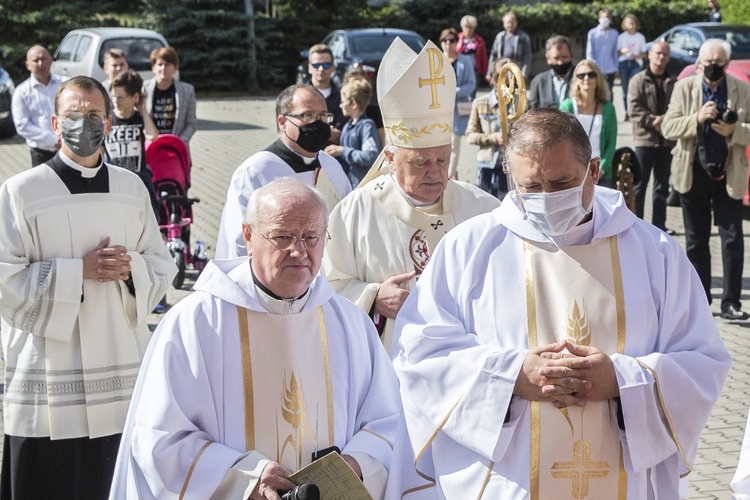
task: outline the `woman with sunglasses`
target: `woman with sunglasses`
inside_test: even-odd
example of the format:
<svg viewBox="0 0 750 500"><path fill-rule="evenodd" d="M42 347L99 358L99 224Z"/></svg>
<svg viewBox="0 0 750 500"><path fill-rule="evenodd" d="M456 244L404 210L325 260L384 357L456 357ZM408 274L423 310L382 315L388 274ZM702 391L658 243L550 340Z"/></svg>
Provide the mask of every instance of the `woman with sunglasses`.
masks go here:
<svg viewBox="0 0 750 500"><path fill-rule="evenodd" d="M597 157L601 158L599 185L613 188L612 175L612 166L614 154L616 149L617 131L617 121L615 109L610 99L610 94L604 77L599 67L595 62L586 59L579 62L574 69L575 78L571 79L569 97L561 103L560 109L575 115L587 133L592 146L592 158Z"/></svg>
<svg viewBox="0 0 750 500"><path fill-rule="evenodd" d="M476 89L476 79L474 66L470 58L463 54L459 54L457 50L458 34L454 28L447 28L442 31L439 39L443 54L451 63L456 74L456 96L454 113L453 132L451 144L452 149L449 167L449 177L458 180L457 167L461 144L461 138L465 133L471 111L472 97Z"/></svg>

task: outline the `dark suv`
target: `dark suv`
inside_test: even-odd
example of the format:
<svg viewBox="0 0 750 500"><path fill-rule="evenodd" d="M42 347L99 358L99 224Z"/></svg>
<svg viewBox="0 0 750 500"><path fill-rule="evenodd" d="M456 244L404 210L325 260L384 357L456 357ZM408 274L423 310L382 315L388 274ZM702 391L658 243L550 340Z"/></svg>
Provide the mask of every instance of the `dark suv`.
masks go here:
<svg viewBox="0 0 750 500"><path fill-rule="evenodd" d="M377 70L385 53L395 38L398 37L417 53L421 51L426 42L418 33L408 30L385 28L370 28L368 29L347 29L334 31L325 36L322 42L330 47L332 52L336 69L335 79L341 82L347 70L353 66L362 68L372 85L375 86ZM303 61L299 66L297 79L299 83L309 81L307 61ZM309 50L301 51L301 57L307 58Z"/></svg>
<svg viewBox="0 0 750 500"><path fill-rule="evenodd" d="M0 62L0 137L9 137L15 135L15 129L11 113L11 100L12 94L15 88L14 83ZM0 48L0 59L4 58L4 54Z"/></svg>

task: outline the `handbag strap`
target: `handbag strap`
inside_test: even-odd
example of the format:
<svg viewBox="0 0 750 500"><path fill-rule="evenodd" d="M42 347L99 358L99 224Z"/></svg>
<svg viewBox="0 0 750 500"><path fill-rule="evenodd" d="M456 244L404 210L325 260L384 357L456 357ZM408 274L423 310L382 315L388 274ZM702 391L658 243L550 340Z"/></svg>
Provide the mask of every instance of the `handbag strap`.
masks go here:
<svg viewBox="0 0 750 500"><path fill-rule="evenodd" d="M590 138L592 130L593 130L593 125L595 121L596 115L598 110L599 104L597 101L595 107L590 124L590 126L587 134L589 138Z"/></svg>

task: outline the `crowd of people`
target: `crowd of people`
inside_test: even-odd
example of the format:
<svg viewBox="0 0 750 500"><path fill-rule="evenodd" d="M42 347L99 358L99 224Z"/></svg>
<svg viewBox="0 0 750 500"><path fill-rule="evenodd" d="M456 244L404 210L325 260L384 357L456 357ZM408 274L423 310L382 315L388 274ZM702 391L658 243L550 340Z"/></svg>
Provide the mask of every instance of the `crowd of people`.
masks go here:
<svg viewBox="0 0 750 500"><path fill-rule="evenodd" d="M250 156L232 175L220 221L216 253L195 284L193 293L169 310L151 336L144 319L161 300L176 270L156 223L153 184L145 157L146 142L171 133L187 144L197 128L194 87L175 78L180 60L171 46L150 55L155 78L145 81L127 66L123 51L111 50L105 58L106 86L90 77L54 78L47 50L36 45L26 54L30 77L14 98L14 116L31 150L32 168L7 180L0 189L0 316L5 360L4 437L0 498L208 498L277 499L300 484L294 473L331 453L373 498L684 498L700 436L732 363L711 312L709 237L712 211L721 236L724 271L721 316L730 320L748 319L739 302L744 254L740 200L746 185L750 87L726 74L732 47L715 39L701 46L695 76L678 82L666 72L670 46L656 42L645 59L636 16L625 16L619 37L606 8L589 34L586 58L576 62L569 38L552 36L544 48L549 68L529 81L529 108L503 136L495 91L476 96L478 80L496 86L504 64L515 61L522 79L530 79L531 43L511 11L488 51L471 15L416 53L397 38L386 52L377 75L377 100L362 71L350 70L339 88L331 49L319 43L309 50L309 81L284 88L275 103L276 142ZM612 181L618 124L610 87L619 72L642 175L633 213ZM665 232L669 174L681 197L687 252ZM461 136L479 146L476 185L455 179ZM743 452L733 489L749 496L750 451ZM654 171L653 224L643 221L645 187ZM721 107L737 111L737 122L719 113Z"/></svg>

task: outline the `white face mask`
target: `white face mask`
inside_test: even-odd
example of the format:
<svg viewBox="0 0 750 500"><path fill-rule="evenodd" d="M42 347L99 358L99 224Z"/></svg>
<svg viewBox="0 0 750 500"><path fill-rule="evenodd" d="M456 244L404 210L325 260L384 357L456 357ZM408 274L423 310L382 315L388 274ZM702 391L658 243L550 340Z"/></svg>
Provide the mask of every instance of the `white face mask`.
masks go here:
<svg viewBox="0 0 750 500"><path fill-rule="evenodd" d="M601 26L601 27L606 29L607 28L610 26L610 19L607 17L601 17L603 18L599 18L599 23Z"/></svg>
<svg viewBox="0 0 750 500"><path fill-rule="evenodd" d="M587 168L585 177L579 186L559 191L548 193L518 193L518 196L522 201L526 219L532 222L543 233L548 236L559 236L564 234L581 222L586 215L591 211L591 207L583 209L583 187L588 176L589 169Z"/></svg>

